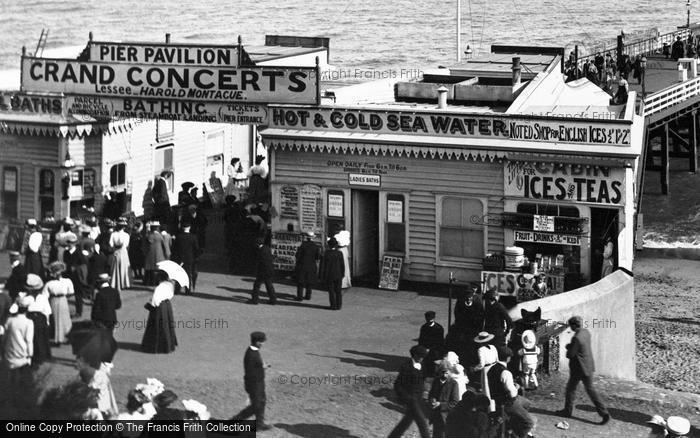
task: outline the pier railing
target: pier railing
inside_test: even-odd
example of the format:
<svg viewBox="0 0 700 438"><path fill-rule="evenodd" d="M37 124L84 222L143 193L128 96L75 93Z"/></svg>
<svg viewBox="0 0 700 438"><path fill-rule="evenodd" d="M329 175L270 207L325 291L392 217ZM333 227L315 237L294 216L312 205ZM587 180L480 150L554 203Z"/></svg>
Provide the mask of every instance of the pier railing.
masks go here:
<svg viewBox="0 0 700 438"><path fill-rule="evenodd" d="M684 82L673 85L654 93L654 94L645 98L644 101L643 115L647 117L673 106L681 103L690 98L700 96L700 75Z"/></svg>
<svg viewBox="0 0 700 438"><path fill-rule="evenodd" d="M677 37L681 37L681 40L686 41L691 32L688 28L678 29L678 30L656 36L624 44L623 53L629 55L631 60L638 55L646 55L662 49L665 42L669 45L669 51L671 45L675 42ZM589 60L594 60L595 56L599 53L604 57L609 53L615 60L617 56L617 47L612 48L599 51L579 58L579 62L581 65Z"/></svg>

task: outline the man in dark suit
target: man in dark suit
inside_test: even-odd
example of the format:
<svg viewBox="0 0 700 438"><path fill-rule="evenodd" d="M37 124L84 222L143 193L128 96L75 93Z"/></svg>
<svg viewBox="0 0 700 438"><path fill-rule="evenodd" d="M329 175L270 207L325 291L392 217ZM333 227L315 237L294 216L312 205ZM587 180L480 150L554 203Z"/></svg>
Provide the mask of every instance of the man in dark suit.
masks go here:
<svg viewBox="0 0 700 438"><path fill-rule="evenodd" d="M66 266L66 273L73 283L76 313L76 317L81 317L83 308L83 296L91 296L91 285L89 285L87 280L88 276L88 262L86 257L81 250L77 247L78 241L77 237L71 232L65 239L67 247L63 254L63 261Z"/></svg>
<svg viewBox="0 0 700 438"><path fill-rule="evenodd" d="M99 287L93 305L91 315L91 320L101 327L106 329L113 330L117 324L117 319L116 310L121 309L121 299L118 291L110 286L110 278L109 274L103 273L98 276Z"/></svg>
<svg viewBox="0 0 700 438"><path fill-rule="evenodd" d="M265 244L263 239L259 238L256 241L257 247L256 279L255 279L252 293L252 297L248 302L251 304L258 304L259 298L260 287L264 282L269 298L269 304L273 305L276 304L276 298L274 286L272 282L274 271L273 257L269 246Z"/></svg>
<svg viewBox="0 0 700 438"><path fill-rule="evenodd" d="M422 367L421 364L428 352L426 348L420 345L416 345L410 349L411 359L402 365L394 385L394 389L397 395L406 408L406 412L401 420L392 431L389 435L389 438L399 438L410 427L411 423L415 421L420 431L421 438L428 438L430 436L426 419L422 406L421 399L424 388Z"/></svg>
<svg viewBox="0 0 700 438"><path fill-rule="evenodd" d="M176 237L173 250L173 260L181 265L189 277L190 283L188 287L190 293L195 291L197 277L196 260L200 253L200 249L197 237L190 232L191 224L186 218L182 223L182 231Z"/></svg>
<svg viewBox="0 0 700 438"><path fill-rule="evenodd" d="M444 342L444 328L434 320L436 315L434 311L426 311L425 316L426 323L421 326L418 343L429 350L428 354L425 361L425 366L424 375L432 378L435 373L435 361L443 358Z"/></svg>
<svg viewBox="0 0 700 438"><path fill-rule="evenodd" d="M5 287L8 291L10 297L13 303L21 290L22 291L26 282L27 274L26 268L21 262L21 256L19 252L15 251L10 251L9 256L11 267L11 273L5 284Z"/></svg>
<svg viewBox="0 0 700 438"><path fill-rule="evenodd" d="M497 347L506 345L506 338L513 326L513 322L504 306L498 302L494 291L487 291L484 295L485 306L484 319L484 328L483 330L494 335L493 345Z"/></svg>
<svg viewBox="0 0 700 438"><path fill-rule="evenodd" d="M579 316L573 316L568 321L569 328L575 332L570 344L566 345L567 351L566 355L569 360L570 370L570 374L566 389L566 393L565 408L557 413L563 416L571 417L573 410L573 405L575 397L575 393L579 382L583 382L584 387L589 397L595 406L598 413L602 418L601 422L602 426L610 420L610 415L608 411L593 387L593 375L595 367L591 349L591 336L589 331L582 327L582 318Z"/></svg>
<svg viewBox="0 0 700 438"><path fill-rule="evenodd" d="M89 250L90 254L88 262L88 282L93 292L97 285L98 279L100 274L107 274L111 272L111 268L108 256L102 252L98 244L95 244L94 247Z"/></svg>
<svg viewBox="0 0 700 438"><path fill-rule="evenodd" d="M271 429L271 427L264 422L266 400L265 391L265 375L264 366L260 352L262 345L266 340L266 335L262 332L253 332L251 335L251 345L246 351L244 357L244 386L250 400L250 405L233 417L232 420L244 420L255 415L258 431Z"/></svg>
<svg viewBox="0 0 700 438"><path fill-rule="evenodd" d="M317 263L320 258L320 249L317 244L310 240L315 236L312 230L305 232L305 239L298 248L296 254L297 291L296 301L302 301L302 299L310 300L312 291L311 287L317 277ZM303 295L304 288L306 293Z"/></svg>
<svg viewBox="0 0 700 438"><path fill-rule="evenodd" d="M329 293L330 307L331 310L340 310L342 307L342 280L345 274L345 265L342 252L338 248L338 243L335 238L331 238L328 242L329 249L325 253L321 265L321 278L327 285Z"/></svg>

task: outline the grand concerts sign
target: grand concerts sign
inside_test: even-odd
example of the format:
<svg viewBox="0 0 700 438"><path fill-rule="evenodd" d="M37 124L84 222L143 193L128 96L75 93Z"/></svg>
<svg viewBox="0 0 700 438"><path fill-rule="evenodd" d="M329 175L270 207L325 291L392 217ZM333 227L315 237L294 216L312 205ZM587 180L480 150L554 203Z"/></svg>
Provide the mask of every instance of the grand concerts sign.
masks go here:
<svg viewBox="0 0 700 438"><path fill-rule="evenodd" d="M302 67L251 67L239 68L215 65L158 65L131 63L114 63L27 57L22 57L22 91L55 92L88 96L138 98L149 98L227 103L288 103L317 104L319 79L316 68Z"/></svg>
<svg viewBox="0 0 700 438"><path fill-rule="evenodd" d="M346 109L324 108L316 109L283 107L285 108L271 108L271 127L286 129L308 129L312 130L386 134L398 134L497 139L556 143L630 146L630 123L623 121L539 118L526 118L508 115L487 115L443 112L374 110L368 109Z"/></svg>

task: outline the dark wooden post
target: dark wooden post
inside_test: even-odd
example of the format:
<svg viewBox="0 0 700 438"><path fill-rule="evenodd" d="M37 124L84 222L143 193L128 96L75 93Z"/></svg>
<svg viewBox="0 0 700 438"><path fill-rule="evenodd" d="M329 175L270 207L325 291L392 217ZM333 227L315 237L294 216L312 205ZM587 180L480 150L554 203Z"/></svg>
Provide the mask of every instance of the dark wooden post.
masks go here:
<svg viewBox="0 0 700 438"><path fill-rule="evenodd" d="M617 61L618 71L620 71L622 66L624 47L624 39L623 41L624 36L621 34L617 36Z"/></svg>
<svg viewBox="0 0 700 438"><path fill-rule="evenodd" d="M688 116L688 128L689 164L689 171L693 173L697 172L697 147L698 127L697 110L693 110Z"/></svg>
<svg viewBox="0 0 700 438"><path fill-rule="evenodd" d="M664 129L662 136L661 149L661 170L660 168L661 186L662 194L667 195L669 191L669 124L665 123L663 130Z"/></svg>

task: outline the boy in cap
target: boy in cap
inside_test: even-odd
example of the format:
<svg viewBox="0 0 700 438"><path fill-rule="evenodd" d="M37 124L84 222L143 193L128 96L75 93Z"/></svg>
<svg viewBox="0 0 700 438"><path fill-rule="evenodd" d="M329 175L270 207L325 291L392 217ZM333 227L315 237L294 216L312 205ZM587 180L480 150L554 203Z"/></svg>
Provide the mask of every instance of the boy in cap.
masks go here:
<svg viewBox="0 0 700 438"><path fill-rule="evenodd" d="M428 426L425 415L422 409L423 378L422 363L428 352L427 348L417 345L410 349L410 353L411 359L403 364L394 383L394 389L397 395L406 408L404 416L391 432L388 438L399 438L407 431L412 422L416 422L420 432L421 438L429 438L429 433Z"/></svg>
<svg viewBox="0 0 700 438"><path fill-rule="evenodd" d="M260 352L262 345L266 340L266 335L262 332L257 331L251 333L251 344L246 351L244 357L244 382L245 388L250 400L250 405L245 408L231 419L236 420L244 420L254 415L257 423L257 430L268 430L272 427L264 422L266 400L265 389L265 367Z"/></svg>
<svg viewBox="0 0 700 438"><path fill-rule="evenodd" d="M445 360L441 360L436 362L436 373L429 394L429 398L432 408L431 417L431 421L433 425L433 438L445 438L446 419L449 413L460 401L460 397L458 385L456 381L450 378L450 363Z"/></svg>
<svg viewBox="0 0 700 438"><path fill-rule="evenodd" d="M310 300L312 292L311 287L317 276L317 263L321 258L320 248L312 240L315 235L313 231L307 231L303 234L305 238L298 248L295 255L296 261L297 287L297 294L296 301L302 301L302 299ZM305 288L305 296L303 294Z"/></svg>
<svg viewBox="0 0 700 438"><path fill-rule="evenodd" d="M435 362L443 356L444 348L444 328L439 324L435 320L436 315L434 311L427 311L424 315L426 323L421 326L418 343L425 347L429 350L425 363L425 377L432 377L435 372Z"/></svg>

